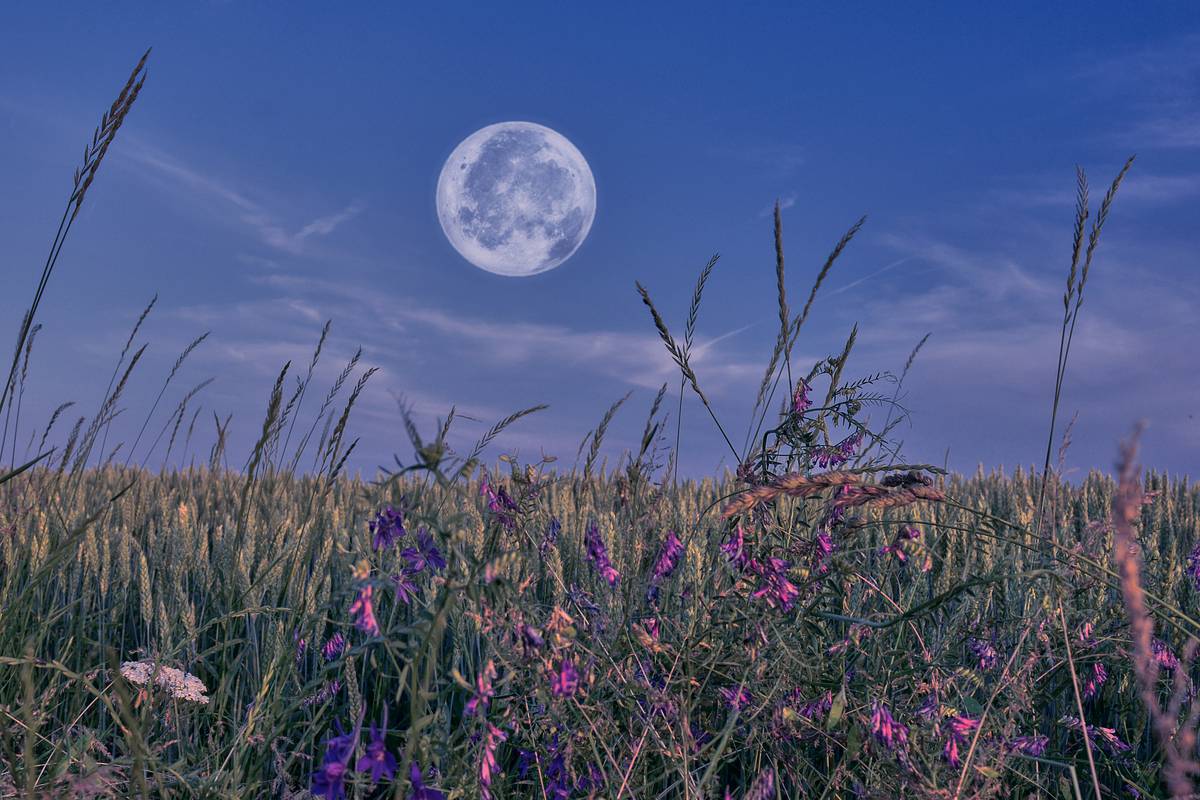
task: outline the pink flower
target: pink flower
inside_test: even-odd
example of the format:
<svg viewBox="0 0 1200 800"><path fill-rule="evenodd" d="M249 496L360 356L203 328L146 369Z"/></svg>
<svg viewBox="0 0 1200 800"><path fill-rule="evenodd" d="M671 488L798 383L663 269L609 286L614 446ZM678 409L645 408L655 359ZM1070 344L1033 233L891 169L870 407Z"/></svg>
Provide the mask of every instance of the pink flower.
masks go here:
<svg viewBox="0 0 1200 800"><path fill-rule="evenodd" d="M359 629L372 636L378 636L381 632L374 614L372 595L373 587L368 584L361 588L351 606L349 612L355 619L355 624Z"/></svg>

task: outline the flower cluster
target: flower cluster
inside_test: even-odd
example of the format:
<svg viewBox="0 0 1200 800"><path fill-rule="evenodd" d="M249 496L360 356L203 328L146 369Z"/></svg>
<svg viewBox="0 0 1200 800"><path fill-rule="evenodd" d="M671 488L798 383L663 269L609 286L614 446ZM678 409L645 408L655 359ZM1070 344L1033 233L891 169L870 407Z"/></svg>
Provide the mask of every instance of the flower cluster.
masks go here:
<svg viewBox="0 0 1200 800"><path fill-rule="evenodd" d="M1192 550L1189 555L1187 563L1186 573L1191 579L1197 591L1200 591L1200 542Z"/></svg>
<svg viewBox="0 0 1200 800"><path fill-rule="evenodd" d="M922 534L920 529L909 525L903 525L898 530L891 543L881 548L880 555L886 555L891 554L900 564L906 564L909 559L909 553L905 548L905 543L919 539ZM931 564L928 559L922 568L925 572L930 568Z"/></svg>
<svg viewBox="0 0 1200 800"><path fill-rule="evenodd" d="M1131 749L1130 745L1124 742L1116 733L1115 729L1101 726L1095 726L1088 724L1086 728L1089 738L1093 741L1099 742L1103 747L1111 753L1125 752ZM1058 723L1082 732L1085 724L1077 717L1071 716L1063 716Z"/></svg>
<svg viewBox="0 0 1200 800"><path fill-rule="evenodd" d="M889 749L895 751L902 751L907 747L909 730L907 726L895 720L889 708L879 699L872 701L870 722L872 734L876 740Z"/></svg>
<svg viewBox="0 0 1200 800"><path fill-rule="evenodd" d="M588 557L599 574L611 587L615 587L619 580L620 574L613 566L610 560L607 549L601 537L595 521L590 521L587 526L585 534L585 544Z"/></svg>
<svg viewBox="0 0 1200 800"><path fill-rule="evenodd" d="M389 505L382 509L368 524L373 550L378 551L390 549L395 542L406 535L404 505L402 502L400 509Z"/></svg>
<svg viewBox="0 0 1200 800"><path fill-rule="evenodd" d="M861 431L848 436L836 444L826 447L816 447L811 452L812 462L815 467L823 469L840 466L854 456L862 441L863 435Z"/></svg>
<svg viewBox="0 0 1200 800"><path fill-rule="evenodd" d="M507 492L503 486L494 489L491 484L485 471L482 476L480 484L480 495L485 498L489 510L493 516L494 520L507 530L512 531L516 526L516 514L520 505Z"/></svg>
<svg viewBox="0 0 1200 800"><path fill-rule="evenodd" d="M970 637L967 641L967 647L973 657L977 660L980 670L987 671L994 669L998 663L998 654L991 641L974 637Z"/></svg>
<svg viewBox="0 0 1200 800"><path fill-rule="evenodd" d="M957 767L960 763L959 749L976 731L980 725L980 720L957 714L947 720L946 741L943 750L943 756L949 764Z"/></svg>
<svg viewBox="0 0 1200 800"><path fill-rule="evenodd" d="M174 699L205 705L209 703L207 689L202 681L193 675L174 668L160 665L150 661L128 661L122 663L120 669L121 675L131 683L141 687L147 687L153 683L166 692Z"/></svg>

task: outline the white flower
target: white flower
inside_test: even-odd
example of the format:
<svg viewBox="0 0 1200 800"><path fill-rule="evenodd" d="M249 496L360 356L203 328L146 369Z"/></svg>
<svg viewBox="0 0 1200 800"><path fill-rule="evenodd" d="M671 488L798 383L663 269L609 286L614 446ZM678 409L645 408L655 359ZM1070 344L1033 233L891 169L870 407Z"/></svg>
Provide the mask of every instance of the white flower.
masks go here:
<svg viewBox="0 0 1200 800"><path fill-rule="evenodd" d="M158 686L169 692L176 699L207 705L210 699L205 694L207 690L202 681L195 676L170 667L157 665L149 661L131 661L122 663L120 670L122 675L133 684L144 687L154 679Z"/></svg>

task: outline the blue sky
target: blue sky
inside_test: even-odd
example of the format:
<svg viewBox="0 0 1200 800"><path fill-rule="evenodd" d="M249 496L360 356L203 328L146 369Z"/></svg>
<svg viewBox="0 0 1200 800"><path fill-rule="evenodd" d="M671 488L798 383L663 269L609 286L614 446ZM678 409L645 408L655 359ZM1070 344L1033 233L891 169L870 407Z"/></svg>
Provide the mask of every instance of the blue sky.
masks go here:
<svg viewBox="0 0 1200 800"><path fill-rule="evenodd" d="M572 463L578 444L614 400L634 390L605 440L610 458L635 444L657 386L679 381L633 288L642 280L673 326L680 329L697 272L713 252L722 254L701 309L695 370L730 428L741 432L773 343L775 310L770 204L782 201L790 296L798 308L828 250L862 213L869 221L832 272L796 350L802 362L837 352L854 322L861 328L851 374L900 369L917 340L932 333L904 385L912 423L899 429L910 457L967 469L1040 461L1045 439L1072 222L1075 164L1087 169L1096 202L1128 154L1139 157L1114 207L1089 281L1062 408L1078 416L1067 466L1109 468L1117 441L1139 417L1149 421L1143 460L1177 472L1194 471L1200 446L1199 310L1200 306L1200 9L1190 3L1123 4L857 5L804 9L795 4L427 4L421 7L222 2L8 9L0 56L2 286L0 312L14 331L33 288L83 143L141 51L153 44L149 80L81 214L47 294L23 413L40 428L57 403L76 399L79 413L94 413L132 323L155 291L161 299L142 331L151 346L128 391L124 424L136 428L180 350L198 334L211 330L163 401L168 408L205 377L198 453L211 443L211 411L234 414L231 449L241 459L258 431L272 381L285 360L305 365L325 319L334 323L318 378L324 388L359 345L367 365L379 367L350 426L363 439L354 465L366 471L408 451L394 397L404 395L427 426L454 403L465 415L457 442L472 441L498 417L538 402L552 406L499 440L499 449L536 459L542 449ZM444 240L433 205L438 171L456 143L481 126L517 118L559 130L585 154L597 181L598 211L589 239L563 267L529 279L500 278L469 266ZM684 402L682 467L696 476L730 463L720 437L691 395Z"/></svg>

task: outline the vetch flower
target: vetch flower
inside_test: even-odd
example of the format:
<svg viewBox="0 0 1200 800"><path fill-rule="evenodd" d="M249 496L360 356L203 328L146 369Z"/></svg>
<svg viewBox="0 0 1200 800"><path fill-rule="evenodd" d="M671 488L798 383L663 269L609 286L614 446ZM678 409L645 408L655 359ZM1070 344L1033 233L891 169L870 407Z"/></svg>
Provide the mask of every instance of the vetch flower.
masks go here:
<svg viewBox="0 0 1200 800"><path fill-rule="evenodd" d="M1087 725L1087 733L1092 740L1100 743L1111 753L1124 752L1130 750L1131 746L1120 739L1113 728L1099 726ZM1070 716L1065 716L1058 722L1078 730L1083 731L1083 723L1078 717Z"/></svg>
<svg viewBox="0 0 1200 800"><path fill-rule="evenodd" d="M599 533L596 523L591 520L586 528L585 541L588 556L599 574L611 587L615 587L620 577L619 573L612 565L605 545Z"/></svg>
<svg viewBox="0 0 1200 800"><path fill-rule="evenodd" d="M469 716L481 712L486 713L490 700L494 696L493 681L498 675L493 661L490 658L484 667L476 677L476 692L467 702L465 708L465 714Z"/></svg>
<svg viewBox="0 0 1200 800"><path fill-rule="evenodd" d="M991 642L974 637L969 637L967 644L968 649L977 660L979 665L979 669L985 671L993 669L997 666L998 660L998 654Z"/></svg>
<svg viewBox="0 0 1200 800"><path fill-rule="evenodd" d="M547 529L539 545L539 553L544 558L549 549L557 543L561 532L561 524L556 517L552 517L547 527Z"/></svg>
<svg viewBox="0 0 1200 800"><path fill-rule="evenodd" d="M573 660L568 657L561 660L557 669L553 670L551 674L551 690L553 695L557 697L570 697L578 690L581 681L579 672Z"/></svg>
<svg viewBox="0 0 1200 800"><path fill-rule="evenodd" d="M1092 675L1085 681L1082 692L1083 699L1090 700L1096 697L1099 693L1100 689L1106 681L1108 676L1106 669L1102 662L1094 662L1092 669Z"/></svg>
<svg viewBox="0 0 1200 800"><path fill-rule="evenodd" d="M791 405L792 413L799 415L804 413L807 409L811 407L811 402L808 396L810 390L809 386L802 377L798 382L793 392Z"/></svg>
<svg viewBox="0 0 1200 800"><path fill-rule="evenodd" d="M752 701L751 693L744 687L728 687L719 689L719 694L725 702L727 706L733 710L737 711L748 706Z"/></svg>
<svg viewBox="0 0 1200 800"><path fill-rule="evenodd" d="M745 549L744 532L739 524L734 530L730 531L725 539L719 546L719 550L726 556L733 567L739 571L744 570L748 562L748 558Z"/></svg>
<svg viewBox="0 0 1200 800"><path fill-rule="evenodd" d="M347 649L347 643L344 635L340 632L336 632L322 645L322 655L327 662L331 662L340 656Z"/></svg>
<svg viewBox="0 0 1200 800"><path fill-rule="evenodd" d="M665 580L674 572L684 551L684 547L675 531L671 530L667 534L654 565L652 575L655 581Z"/></svg>
<svg viewBox="0 0 1200 800"><path fill-rule="evenodd" d="M871 725L872 734L880 743L892 750L902 750L907 746L908 730L907 726L895 720L888 707L881 700L874 700L872 704Z"/></svg>
<svg viewBox="0 0 1200 800"><path fill-rule="evenodd" d="M496 756L496 751L500 743L507 739L507 735L495 725L488 723L479 771L480 794L483 800L491 800L492 796L491 789L494 779L499 772L499 768Z"/></svg>
<svg viewBox="0 0 1200 800"><path fill-rule="evenodd" d="M1012 751L1037 757L1041 756L1045 753L1049 741L1049 737L1039 734L1035 734L1030 736L1021 736L1015 737L1008 742L1008 746Z"/></svg>
<svg viewBox="0 0 1200 800"><path fill-rule="evenodd" d="M943 755L947 762L953 766L960 765L959 747L971 737L980 726L980 720L961 715L954 715L948 721L949 730L947 734L947 740L943 749Z"/></svg>
<svg viewBox="0 0 1200 800"><path fill-rule="evenodd" d="M348 612L355 618L355 625L362 631L372 636L380 636L380 629L374 614L372 595L373 587L369 584L361 587Z"/></svg>
<svg viewBox="0 0 1200 800"><path fill-rule="evenodd" d="M751 786L743 796L742 800L774 800L775 796L775 774L774 769L770 767L766 767L759 774Z"/></svg>
<svg viewBox="0 0 1200 800"><path fill-rule="evenodd" d="M1174 671L1179 665L1179 660L1166 642L1158 638L1154 638L1151 643L1151 647L1153 658L1159 667L1167 671Z"/></svg>
<svg viewBox="0 0 1200 800"><path fill-rule="evenodd" d="M1193 549L1189 555L1186 573L1192 580L1197 590L1200 591L1200 542Z"/></svg>

